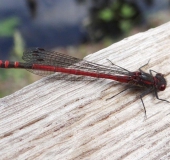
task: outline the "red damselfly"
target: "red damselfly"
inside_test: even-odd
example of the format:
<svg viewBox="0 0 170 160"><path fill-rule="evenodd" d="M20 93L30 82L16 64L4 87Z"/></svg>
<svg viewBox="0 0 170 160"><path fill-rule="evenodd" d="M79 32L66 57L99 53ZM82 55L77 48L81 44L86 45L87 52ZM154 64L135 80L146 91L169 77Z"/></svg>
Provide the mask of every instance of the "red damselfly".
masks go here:
<svg viewBox="0 0 170 160"><path fill-rule="evenodd" d="M72 57L71 56L56 52L51 51L47 51L41 48L32 48L34 49L29 49L24 52L22 57L25 62L17 62L4 61L0 60L0 68L15 68L26 69L35 74L41 75L42 76L46 75L50 73L59 72L68 74L85 76L89 77L100 78L110 79L116 81L129 84L130 88L135 87L144 89L140 96L144 109L146 116L146 111L144 103L142 98L146 95L152 92L154 92L157 99L163 101L169 102L169 101L162 99L159 98L157 92L160 91L164 91L166 88L167 84L163 74L155 72L156 71L150 70L148 74L142 70L142 67L143 67L148 64L148 63L141 67L140 66L139 71L132 72L128 70L114 64L113 63L111 67L102 65ZM154 71L157 75L153 76L152 72L153 74ZM120 92L121 93L126 90L126 89Z"/></svg>

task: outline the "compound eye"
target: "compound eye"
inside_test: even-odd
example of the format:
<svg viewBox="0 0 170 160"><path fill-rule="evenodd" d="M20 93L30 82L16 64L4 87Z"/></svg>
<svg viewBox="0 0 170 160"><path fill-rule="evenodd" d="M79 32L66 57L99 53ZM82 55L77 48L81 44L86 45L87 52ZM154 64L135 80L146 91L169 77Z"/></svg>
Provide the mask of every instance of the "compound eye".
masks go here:
<svg viewBox="0 0 170 160"><path fill-rule="evenodd" d="M164 91L166 87L165 85L161 85L159 88L160 91Z"/></svg>

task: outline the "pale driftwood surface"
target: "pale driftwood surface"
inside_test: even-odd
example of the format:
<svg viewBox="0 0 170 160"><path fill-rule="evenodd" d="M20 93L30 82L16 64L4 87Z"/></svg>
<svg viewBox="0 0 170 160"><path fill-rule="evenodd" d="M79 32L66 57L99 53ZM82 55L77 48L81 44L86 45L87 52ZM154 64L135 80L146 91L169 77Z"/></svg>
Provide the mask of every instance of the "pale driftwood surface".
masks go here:
<svg viewBox="0 0 170 160"><path fill-rule="evenodd" d="M156 159L166 160L170 159L170 104L159 101L150 94L143 99L147 110L147 119L144 119L144 114L142 104L136 97L140 92L129 90L108 101L105 100L124 88L122 84L114 82L110 80L100 80L91 82L85 81L74 82L61 80L55 81L55 75L44 78L20 90L15 93L0 100L0 159L35 159L76 160L83 159L90 160L120 160L124 159L129 160L149 160ZM106 65L110 65L107 58L118 65L134 71L151 59L149 65L145 70L152 69L165 74L167 80L170 84L170 22L161 26L143 33L140 33L125 39L85 58L87 60ZM163 92L158 92L161 98L170 99L170 88L168 83L167 89Z"/></svg>

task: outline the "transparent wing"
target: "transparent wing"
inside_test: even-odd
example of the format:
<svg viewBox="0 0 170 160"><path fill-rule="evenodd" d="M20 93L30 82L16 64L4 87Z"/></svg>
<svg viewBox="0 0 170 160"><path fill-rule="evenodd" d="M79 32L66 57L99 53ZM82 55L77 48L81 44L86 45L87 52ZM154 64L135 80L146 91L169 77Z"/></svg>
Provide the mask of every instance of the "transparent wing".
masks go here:
<svg viewBox="0 0 170 160"><path fill-rule="evenodd" d="M25 51L22 58L25 61L29 64L36 64L47 65L56 67L60 67L73 69L91 72L95 73L99 73L113 75L129 75L131 72L123 68L113 64L111 67L98 64L88 61L76 58L68 55L53 51L47 51L43 49L39 48L32 48ZM43 76L48 75L53 73L55 72L49 71L44 71L40 70L28 69L30 72Z"/></svg>

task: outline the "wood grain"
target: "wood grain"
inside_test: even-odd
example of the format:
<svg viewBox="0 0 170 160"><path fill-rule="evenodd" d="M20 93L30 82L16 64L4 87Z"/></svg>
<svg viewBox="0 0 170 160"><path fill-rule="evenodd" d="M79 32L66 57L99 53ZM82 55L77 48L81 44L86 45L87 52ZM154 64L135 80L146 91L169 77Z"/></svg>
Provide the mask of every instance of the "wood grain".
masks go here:
<svg viewBox="0 0 170 160"><path fill-rule="evenodd" d="M55 75L51 75L36 82L6 97L0 99L0 159L34 159L77 160L81 159L85 160L120 160L124 159L129 160L135 160L139 159L146 160L157 160L159 159L166 160L170 159L170 104L157 100L152 94L144 97L144 102L146 106L147 114L147 119L144 119L144 114L141 101L136 97L140 95L140 91L128 90L113 99L106 101L106 99L124 89L125 85L109 80L85 81L80 81L76 82L60 80L55 80ZM109 59L114 63L133 71L134 71L151 59L149 65L145 68L146 70L153 69L158 72L164 73L168 83L170 82L170 23L167 23L163 25L145 32L134 35L86 57L87 60L106 65L112 65L106 60ZM160 98L170 99L170 85L168 84L167 89L159 94Z"/></svg>

